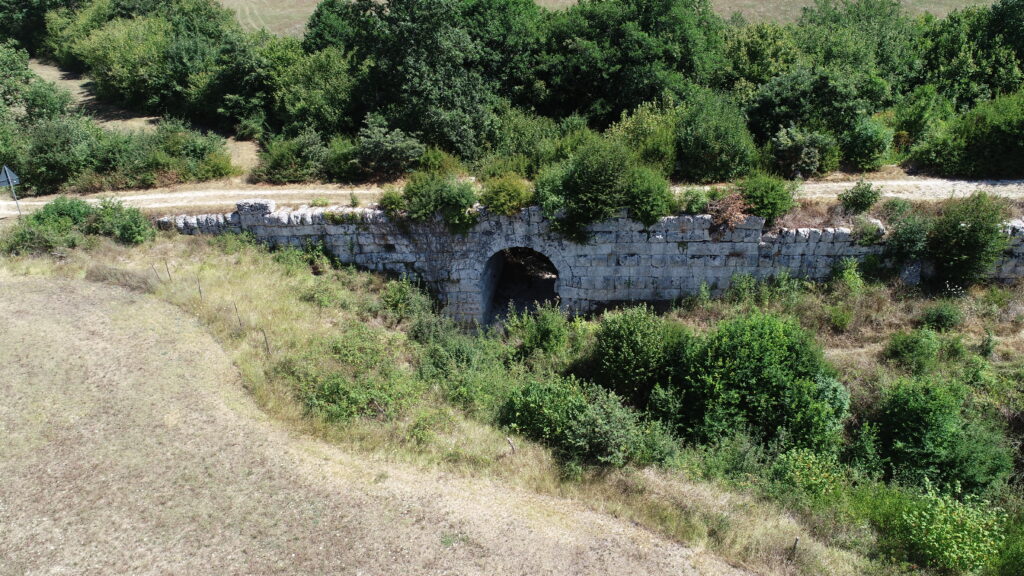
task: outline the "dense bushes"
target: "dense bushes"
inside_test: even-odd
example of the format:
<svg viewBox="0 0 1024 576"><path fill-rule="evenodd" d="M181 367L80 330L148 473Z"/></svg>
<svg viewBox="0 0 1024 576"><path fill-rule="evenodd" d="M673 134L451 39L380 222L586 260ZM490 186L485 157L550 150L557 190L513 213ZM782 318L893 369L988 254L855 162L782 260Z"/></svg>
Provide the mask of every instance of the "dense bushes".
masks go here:
<svg viewBox="0 0 1024 576"><path fill-rule="evenodd" d="M1011 452L1003 434L979 415L971 413L966 403L967 392L962 386L931 379L901 380L885 391L877 418L880 454L886 463L886 475L912 486L921 486L926 479L945 489L959 488L970 493L977 493L1005 481L1012 467Z"/></svg>
<svg viewBox="0 0 1024 576"><path fill-rule="evenodd" d="M700 92L687 100L678 121L677 134L677 176L684 180L703 183L728 181L748 174L755 164L757 157L756 148L742 112L726 96L709 92Z"/></svg>
<svg viewBox="0 0 1024 576"><path fill-rule="evenodd" d="M631 402L635 406L644 407L653 388L659 384L667 384L669 357L676 351L668 333L668 325L646 307L636 307L604 315L597 333L594 354L597 363L596 376L599 383Z"/></svg>
<svg viewBox="0 0 1024 576"><path fill-rule="evenodd" d="M619 467L629 464L643 465L664 462L674 452L674 442L658 425L641 421L637 413L623 406L616 395L593 385L571 379L553 378L546 380L528 382L513 394L502 408L499 417L499 422L517 432L549 446L565 460L593 464L600 464Z"/></svg>
<svg viewBox="0 0 1024 576"><path fill-rule="evenodd" d="M20 173L23 181L23 193L30 195L60 192L90 192L105 189L136 188L221 178L234 173L222 139L192 131L179 121L164 120L152 132L120 132L101 129L96 123L72 110L69 93L35 77L29 71L24 53L0 45L0 67L6 68L7 77L0 83L0 96L5 101L0 111L0 159Z"/></svg>
<svg viewBox="0 0 1024 576"><path fill-rule="evenodd" d="M746 430L758 440L765 442L778 441L791 446L828 450L836 448L847 409L848 395L842 385L833 379L818 347L810 335L793 322L766 315L757 314L723 323L712 333L705 337L679 368L672 385L654 390L650 408L684 436L705 441L724 437L738 430Z"/></svg>
<svg viewBox="0 0 1024 576"><path fill-rule="evenodd" d="M927 134L925 138L913 151L912 157L916 161L942 175L973 178L1024 178L1024 91L982 103Z"/></svg>
<svg viewBox="0 0 1024 576"><path fill-rule="evenodd" d="M78 247L84 243L88 235L107 236L123 244L137 245L155 238L155 231L151 223L138 209L125 206L118 201L105 200L95 207L82 200L63 197L59 197L28 217L21 220L0 239L0 254L23 254L46 253L58 250Z"/></svg>
<svg viewBox="0 0 1024 576"><path fill-rule="evenodd" d="M906 497L894 514L886 538L895 552L912 562L950 574L971 573L994 566L1004 540L1005 513L987 502L974 499L959 500L949 495L939 493L928 485L925 494Z"/></svg>

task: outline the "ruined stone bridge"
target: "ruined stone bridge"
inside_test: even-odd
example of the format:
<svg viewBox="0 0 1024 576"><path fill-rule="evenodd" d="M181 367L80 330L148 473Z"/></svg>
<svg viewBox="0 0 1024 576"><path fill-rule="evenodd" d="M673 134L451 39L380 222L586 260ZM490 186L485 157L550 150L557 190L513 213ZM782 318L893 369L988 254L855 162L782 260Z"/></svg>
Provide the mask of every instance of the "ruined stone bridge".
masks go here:
<svg viewBox="0 0 1024 576"><path fill-rule="evenodd" d="M734 276L743 274L762 279L784 273L813 280L826 279L841 260L881 253L881 246L859 246L849 228L803 228L764 233L764 220L753 216L731 230L714 231L710 215L667 216L649 228L623 216L589 226L590 241L579 245L557 234L538 208L531 207L511 217L481 212L478 223L465 234L451 233L440 219L426 222L394 221L377 209L332 207L277 210L273 201L258 200L238 203L235 213L164 218L160 225L187 234L215 234L246 231L270 246L300 246L320 242L341 262L368 270L419 279L436 294L445 312L463 323L486 323L512 303L556 298L565 310L586 312L621 302L669 302L697 293L704 284L715 294L726 290ZM1012 247L995 272L996 279L1009 280L1024 277L1024 222L1014 221L1007 226Z"/></svg>

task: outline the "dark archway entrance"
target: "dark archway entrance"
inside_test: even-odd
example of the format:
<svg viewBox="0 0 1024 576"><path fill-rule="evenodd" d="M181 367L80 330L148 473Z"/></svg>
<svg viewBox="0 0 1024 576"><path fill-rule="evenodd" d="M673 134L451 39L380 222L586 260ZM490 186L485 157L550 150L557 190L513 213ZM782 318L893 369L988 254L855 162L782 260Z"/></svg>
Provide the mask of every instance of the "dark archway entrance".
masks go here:
<svg viewBox="0 0 1024 576"><path fill-rule="evenodd" d="M506 249L496 253L487 262L482 280L483 316L485 323L490 323L506 314L511 306L519 311L535 309L537 303L558 301L557 287L558 271L550 260L542 254L529 248L516 247Z"/></svg>

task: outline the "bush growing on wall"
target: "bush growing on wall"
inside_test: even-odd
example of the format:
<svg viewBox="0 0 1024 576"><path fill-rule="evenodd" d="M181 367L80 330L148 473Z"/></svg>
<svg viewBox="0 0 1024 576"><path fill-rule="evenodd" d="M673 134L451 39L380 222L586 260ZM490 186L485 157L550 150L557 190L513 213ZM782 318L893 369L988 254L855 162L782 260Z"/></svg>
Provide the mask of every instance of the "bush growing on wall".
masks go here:
<svg viewBox="0 0 1024 576"><path fill-rule="evenodd" d="M740 193L751 214L764 218L770 223L787 213L795 207L796 203L793 197L795 186L777 177L762 173L750 177L739 183Z"/></svg>
<svg viewBox="0 0 1024 576"><path fill-rule="evenodd" d="M968 286L984 279L1008 245L1008 239L1003 231L1004 222L1008 215L1006 204L1001 198L990 196L983 192L976 192L967 198L950 201L931 228L928 237L928 253L935 266L935 281L938 286Z"/></svg>
<svg viewBox="0 0 1024 576"><path fill-rule="evenodd" d="M481 203L493 212L510 216L517 213L530 204L533 195L530 183L513 174L507 174L500 177L485 181L481 197Z"/></svg>
<svg viewBox="0 0 1024 576"><path fill-rule="evenodd" d="M422 221L427 220L439 214L453 231L465 231L476 222L476 214L469 212L477 200L471 184L467 182L458 182L454 177L439 174L418 172L413 174L403 191L403 197L405 208L410 219Z"/></svg>

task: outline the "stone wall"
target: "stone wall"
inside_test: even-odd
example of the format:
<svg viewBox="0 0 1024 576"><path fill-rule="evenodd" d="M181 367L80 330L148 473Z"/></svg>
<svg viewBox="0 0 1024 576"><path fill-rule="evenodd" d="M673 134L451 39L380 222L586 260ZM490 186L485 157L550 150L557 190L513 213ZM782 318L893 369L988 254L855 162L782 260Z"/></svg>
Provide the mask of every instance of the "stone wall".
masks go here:
<svg viewBox="0 0 1024 576"><path fill-rule="evenodd" d="M447 312L461 322L485 322L489 317L492 297L500 272L502 250L525 247L546 256L558 273L555 289L564 309L585 312L616 301L672 301L697 292L704 283L716 294L726 290L735 275L746 274L762 279L784 272L817 281L828 277L839 260L881 253L881 246L858 246L848 228L798 228L763 234L764 220L753 216L731 230L714 230L709 215L665 217L649 229L623 216L590 226L590 241L578 245L553 232L550 223L535 206L511 217L482 213L478 222L466 235L451 234L440 220L421 223L392 221L380 210L352 208L308 208L278 211L272 201L239 202L235 213L220 215L186 216L161 220L161 225L189 235L247 231L266 244L300 246L321 241L341 262L369 270L422 279L437 295ZM1007 226L1012 239L1011 249L996 270L996 277L1004 281L1024 277L1024 221L1014 221Z"/></svg>

